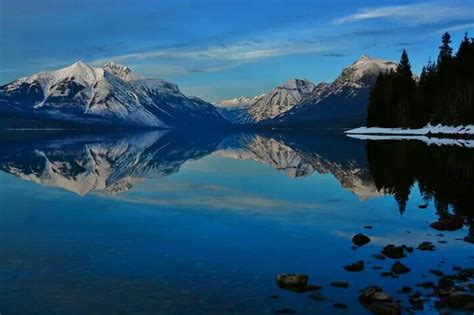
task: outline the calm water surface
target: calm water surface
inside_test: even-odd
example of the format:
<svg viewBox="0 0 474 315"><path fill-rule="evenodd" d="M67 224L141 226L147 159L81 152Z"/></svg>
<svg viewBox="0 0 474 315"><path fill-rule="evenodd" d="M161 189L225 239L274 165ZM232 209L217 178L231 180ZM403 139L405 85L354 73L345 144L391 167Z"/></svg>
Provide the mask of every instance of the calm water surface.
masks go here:
<svg viewBox="0 0 474 315"><path fill-rule="evenodd" d="M462 239L474 232L472 226L474 198L474 150L455 146L429 146L417 141L361 141L333 132L298 134L183 135L170 132L154 132L130 134L73 134L12 132L1 135L0 165L0 314L273 314L288 308L302 314L368 314L367 310L357 301L357 290L376 283L407 305L406 296L395 293L403 286L438 279L428 271L431 267L450 273L453 266L473 267L474 245ZM423 241L431 241L437 246L434 252L415 251L402 260L412 271L395 279L380 276L381 272L389 270L394 260L375 261L371 256L388 243L416 246ZM305 293L300 294L278 288L275 280L278 273L306 273L311 284L322 285L325 301L315 302ZM454 231L435 231L429 224L445 218L461 219L462 225ZM370 235L372 242L360 248L353 250L351 236L360 232ZM348 273L342 266L358 260L366 261L365 271ZM328 284L335 280L349 281L348 289L333 288ZM347 303L348 309L338 310L332 306L336 302ZM427 303L422 313L434 313L434 309ZM382 266L382 270L373 270L374 265Z"/></svg>

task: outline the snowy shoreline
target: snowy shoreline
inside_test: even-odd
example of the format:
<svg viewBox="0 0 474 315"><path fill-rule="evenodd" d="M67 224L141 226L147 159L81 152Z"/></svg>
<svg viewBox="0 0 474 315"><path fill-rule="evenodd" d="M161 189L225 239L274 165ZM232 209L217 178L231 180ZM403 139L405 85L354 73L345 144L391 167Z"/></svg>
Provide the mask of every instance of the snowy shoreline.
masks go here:
<svg viewBox="0 0 474 315"><path fill-rule="evenodd" d="M344 132L349 135L384 135L407 136L434 136L432 137L446 136L451 138L464 137L474 137L474 125L458 126L446 126L439 124L434 126L429 124L424 127L416 129L400 128L392 128L370 127L361 127L353 129L347 130Z"/></svg>

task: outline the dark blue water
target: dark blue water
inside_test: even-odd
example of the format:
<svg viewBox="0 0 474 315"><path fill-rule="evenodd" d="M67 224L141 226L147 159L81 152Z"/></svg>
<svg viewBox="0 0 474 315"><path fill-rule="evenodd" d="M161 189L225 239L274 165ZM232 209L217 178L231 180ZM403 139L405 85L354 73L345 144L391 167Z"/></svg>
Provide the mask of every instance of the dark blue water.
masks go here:
<svg viewBox="0 0 474 315"><path fill-rule="evenodd" d="M462 240L472 232L473 153L470 149L454 147L430 147L420 142L365 142L334 133L285 135L265 134L213 135L193 136L162 132L135 134L63 134L16 133L3 135L0 155L0 314L273 314L283 309L291 309L300 314L363 314L370 313L357 300L358 290L370 284L378 284L408 306L407 297L396 292L401 286L438 279L427 271L433 267L449 273L454 265L473 267L473 245ZM412 271L395 279L379 275L389 269L394 260L379 261L370 257L388 243L416 246L423 241L431 241L437 246L434 252L415 251L402 260ZM326 300L317 302L308 298L308 293L296 293L278 288L274 279L281 273L308 273L310 283L322 285ZM429 225L445 217L461 219L464 224L454 231L436 231ZM359 231L369 235L373 241L361 248L352 249L351 237ZM342 266L358 260L366 261L365 271L348 273ZM350 285L348 289L334 288L328 284L334 280L347 280ZM347 303L348 309L338 310L332 306L336 302ZM436 312L428 301L422 314ZM371 269L375 265L381 266L382 270Z"/></svg>

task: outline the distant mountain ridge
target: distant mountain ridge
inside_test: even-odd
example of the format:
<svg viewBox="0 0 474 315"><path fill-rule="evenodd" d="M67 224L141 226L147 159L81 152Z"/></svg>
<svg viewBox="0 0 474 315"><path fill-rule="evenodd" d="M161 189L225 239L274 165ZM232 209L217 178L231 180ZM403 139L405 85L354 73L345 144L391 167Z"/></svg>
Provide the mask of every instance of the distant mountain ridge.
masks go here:
<svg viewBox="0 0 474 315"><path fill-rule="evenodd" d="M265 94L259 96L257 101L237 109L220 109L222 115L234 123L243 124L251 124L298 127L316 126L324 119L332 120L359 119L365 116L367 108L368 97L379 74L388 72L396 69L397 63L364 55L349 66L344 68L342 72L336 80L331 83L322 82L316 85L307 80L293 79ZM225 100L218 103L232 102L230 100Z"/></svg>
<svg viewBox="0 0 474 315"><path fill-rule="evenodd" d="M54 71L47 71L19 79L0 87L0 111L14 116L42 118L88 124L103 125L164 128L188 126L193 125L222 125L227 123L213 105L197 98L186 97L179 89L177 85L164 80L154 79L146 79L137 75L129 67L110 62L99 68L90 66L78 60L70 66Z"/></svg>

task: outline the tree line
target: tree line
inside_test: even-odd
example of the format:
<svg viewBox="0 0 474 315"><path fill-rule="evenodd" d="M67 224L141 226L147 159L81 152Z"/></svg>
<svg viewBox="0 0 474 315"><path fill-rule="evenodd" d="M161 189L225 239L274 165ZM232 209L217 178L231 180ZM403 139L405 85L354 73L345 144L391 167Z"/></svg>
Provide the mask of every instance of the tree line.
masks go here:
<svg viewBox="0 0 474 315"><path fill-rule="evenodd" d="M439 48L439 55L436 62L430 60L421 73L419 79L413 75L408 55L404 48L396 70L380 74L370 95L367 114L367 127L392 127L419 128L428 124L461 125L474 124L474 38L469 38L466 33L455 55L451 46L451 35L447 32L442 35L442 42Z"/></svg>

